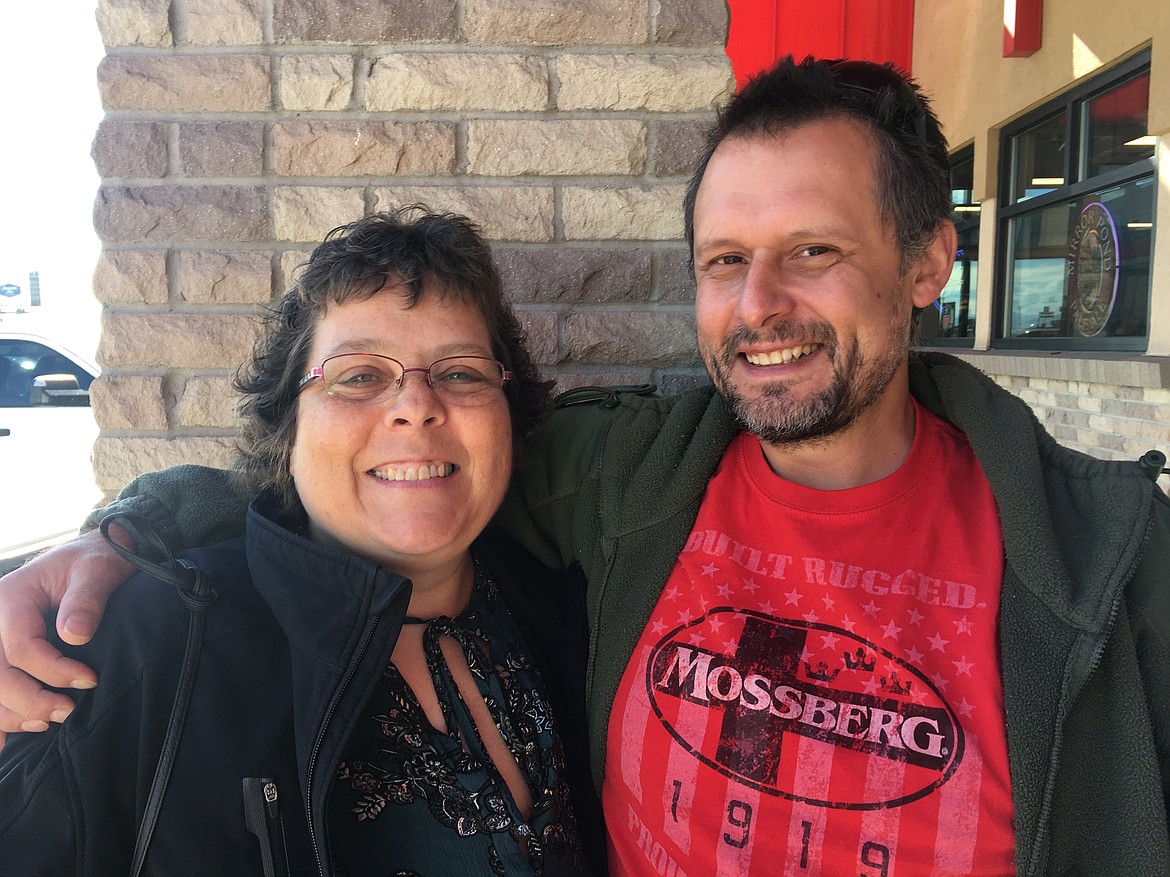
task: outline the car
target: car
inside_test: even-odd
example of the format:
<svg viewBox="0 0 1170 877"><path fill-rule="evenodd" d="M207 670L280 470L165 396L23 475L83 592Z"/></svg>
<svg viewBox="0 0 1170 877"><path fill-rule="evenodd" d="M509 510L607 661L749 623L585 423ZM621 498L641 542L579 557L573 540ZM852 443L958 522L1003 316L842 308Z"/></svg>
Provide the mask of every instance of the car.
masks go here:
<svg viewBox="0 0 1170 877"><path fill-rule="evenodd" d="M89 400L90 385L100 372L98 366L46 336L9 330L0 324L0 573L11 570L33 554L75 535L80 521L102 498L93 471L93 445L99 431Z"/></svg>

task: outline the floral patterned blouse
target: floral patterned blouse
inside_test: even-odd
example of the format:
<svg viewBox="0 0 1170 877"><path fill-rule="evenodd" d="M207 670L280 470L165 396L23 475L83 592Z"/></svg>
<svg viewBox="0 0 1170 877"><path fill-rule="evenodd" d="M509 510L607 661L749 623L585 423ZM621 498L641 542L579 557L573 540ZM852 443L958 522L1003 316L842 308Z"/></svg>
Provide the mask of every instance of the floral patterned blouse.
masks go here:
<svg viewBox="0 0 1170 877"><path fill-rule="evenodd" d="M347 877L428 877L432 875L576 875L584 873L580 844L569 800L562 749L537 673L491 578L477 565L476 581L468 607L457 618L407 619L407 623L426 624L423 641L427 664L449 732L440 734L428 721L419 702L393 664L388 665L379 686L349 740L330 797L328 823L336 875ZM534 804L525 820L486 749L439 646L441 636L459 643L472 675L500 733L527 783Z"/></svg>

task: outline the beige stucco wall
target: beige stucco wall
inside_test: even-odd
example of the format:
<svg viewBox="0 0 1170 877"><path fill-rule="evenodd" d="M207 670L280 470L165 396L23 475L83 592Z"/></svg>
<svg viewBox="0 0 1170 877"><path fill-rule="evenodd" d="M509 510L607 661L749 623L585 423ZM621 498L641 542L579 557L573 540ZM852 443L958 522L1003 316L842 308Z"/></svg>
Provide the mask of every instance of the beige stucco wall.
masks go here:
<svg viewBox="0 0 1170 877"><path fill-rule="evenodd" d="M1003 0L921 0L916 4L913 73L928 89L953 145L958 146L985 135L1081 81L1152 44L1154 52L1151 74L1150 116L1151 134L1165 134L1170 127L1170 18L1164 3L1147 0L1116 0L1105 5L1095 0L1045 0L1041 50L1028 58L1003 58ZM984 178L989 185L984 195L993 194L994 174Z"/></svg>

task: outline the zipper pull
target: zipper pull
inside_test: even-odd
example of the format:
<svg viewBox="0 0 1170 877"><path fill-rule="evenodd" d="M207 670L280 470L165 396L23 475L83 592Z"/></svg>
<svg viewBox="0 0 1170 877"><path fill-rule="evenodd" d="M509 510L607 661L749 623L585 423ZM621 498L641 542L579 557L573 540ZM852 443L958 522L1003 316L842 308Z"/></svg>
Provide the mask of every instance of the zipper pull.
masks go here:
<svg viewBox="0 0 1170 877"><path fill-rule="evenodd" d="M245 825L249 833L255 836L258 842L263 877L285 877L289 874L287 853L283 822L280 813L278 787L272 778L252 778L244 777L242 781Z"/></svg>
<svg viewBox="0 0 1170 877"><path fill-rule="evenodd" d="M267 811L269 816L274 818L279 815L278 791L275 782L267 782L263 787L263 795Z"/></svg>

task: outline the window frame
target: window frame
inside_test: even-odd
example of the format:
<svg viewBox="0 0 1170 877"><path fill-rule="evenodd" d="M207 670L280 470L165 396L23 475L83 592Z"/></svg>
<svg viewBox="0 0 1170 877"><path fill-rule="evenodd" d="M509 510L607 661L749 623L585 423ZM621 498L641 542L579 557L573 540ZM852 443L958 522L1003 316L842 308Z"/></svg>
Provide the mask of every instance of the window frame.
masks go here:
<svg viewBox="0 0 1170 877"><path fill-rule="evenodd" d="M1007 338L1008 301L1007 288L1011 258L1009 229L1013 219L1081 198L1092 193L1121 186L1146 177L1153 177L1154 216L1158 195L1156 154L1087 179L1068 182L1048 192L1012 203L1016 158L1011 139L1032 127L1063 112L1065 116L1065 143L1073 146L1064 150L1064 180L1071 180L1082 164L1082 108L1090 101L1150 71L1151 49L1146 49L1005 125L1000 132L1000 162L997 191L996 234L993 287L994 293L991 347L1002 349L1014 349L1115 352L1143 352L1148 348L1150 312L1152 305L1152 277L1148 287L1146 303L1146 334L1142 336L1112 336L1084 338Z"/></svg>

